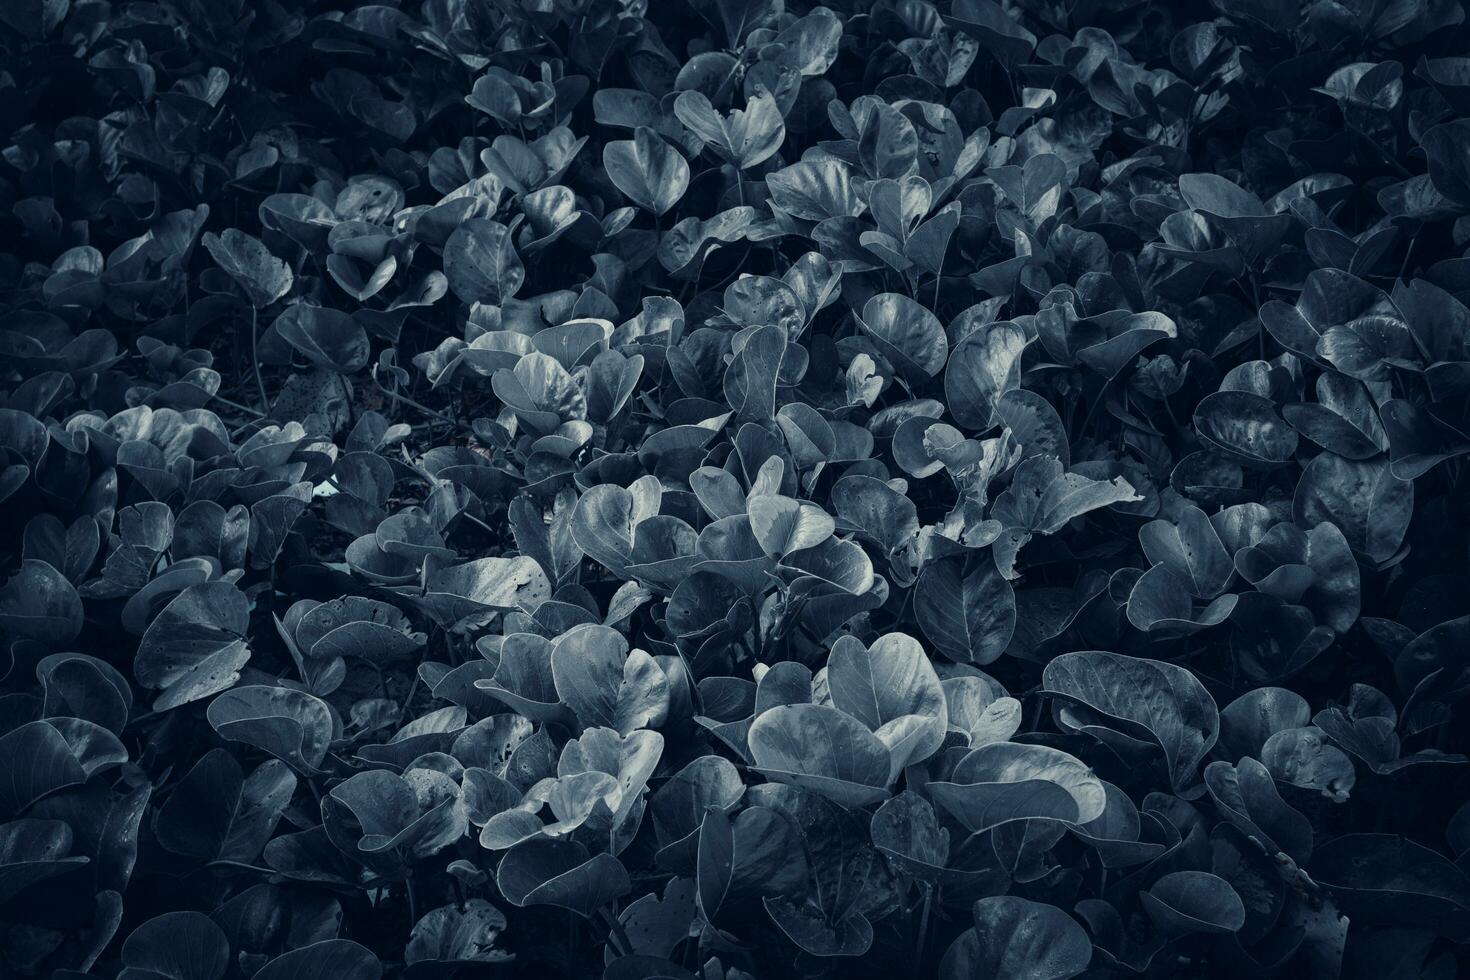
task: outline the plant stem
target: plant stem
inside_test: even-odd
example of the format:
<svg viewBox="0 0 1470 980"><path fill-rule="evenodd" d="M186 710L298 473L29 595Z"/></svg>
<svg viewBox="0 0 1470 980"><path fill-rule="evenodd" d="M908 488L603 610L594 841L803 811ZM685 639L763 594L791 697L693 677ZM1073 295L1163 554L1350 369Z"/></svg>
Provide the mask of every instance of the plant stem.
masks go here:
<svg viewBox="0 0 1470 980"><path fill-rule="evenodd" d="M932 304L932 311L937 317L940 298L940 292L942 281L942 272L944 255L942 251L935 275L934 292Z"/></svg>
<svg viewBox="0 0 1470 980"><path fill-rule="evenodd" d="M632 955L633 947L627 934L616 913L605 910L600 911L609 929L608 943L618 955Z"/></svg>
<svg viewBox="0 0 1470 980"><path fill-rule="evenodd" d="M391 390L383 386L377 378L375 370L373 376L374 384L386 395L397 403L400 402L406 404L459 430L473 432L471 427L421 403L407 395L402 394L395 390Z"/></svg>
<svg viewBox="0 0 1470 980"><path fill-rule="evenodd" d="M246 870L264 874L273 875L278 874L276 870L244 862L225 859L216 859L208 862L205 867L212 868L225 867Z"/></svg>
<svg viewBox="0 0 1470 980"><path fill-rule="evenodd" d="M261 412L262 416L269 412L269 400L263 380L258 352L258 310L252 302L251 309L251 325L250 329L251 349L254 375L258 392L261 402Z"/></svg>
<svg viewBox="0 0 1470 980"><path fill-rule="evenodd" d="M934 885L927 882L922 886L924 894L912 965L912 976L916 978L922 975L922 966L924 961L927 942L927 937Z"/></svg>
<svg viewBox="0 0 1470 980"><path fill-rule="evenodd" d="M1110 376L1105 380L1096 397L1089 406L1088 410L1084 418L1081 429L1077 435L1077 441L1081 442L1090 428L1098 407L1105 401L1107 393L1113 382L1115 376Z"/></svg>
<svg viewBox="0 0 1470 980"><path fill-rule="evenodd" d="M227 406L248 414L257 418L267 418L266 414L254 408L232 400L216 393L210 398Z"/></svg>

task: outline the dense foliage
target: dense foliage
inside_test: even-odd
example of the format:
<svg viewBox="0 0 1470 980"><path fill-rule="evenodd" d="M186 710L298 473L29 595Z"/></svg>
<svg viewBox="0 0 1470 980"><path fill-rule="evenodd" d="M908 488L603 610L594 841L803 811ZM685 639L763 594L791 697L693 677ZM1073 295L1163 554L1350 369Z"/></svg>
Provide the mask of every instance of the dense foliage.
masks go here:
<svg viewBox="0 0 1470 980"><path fill-rule="evenodd" d="M1470 577L1470 32L1459 0L939 0L406 0L370 5L328 0L0 1L0 975L181 980L491 976L650 978L1454 977L1470 923Z"/></svg>

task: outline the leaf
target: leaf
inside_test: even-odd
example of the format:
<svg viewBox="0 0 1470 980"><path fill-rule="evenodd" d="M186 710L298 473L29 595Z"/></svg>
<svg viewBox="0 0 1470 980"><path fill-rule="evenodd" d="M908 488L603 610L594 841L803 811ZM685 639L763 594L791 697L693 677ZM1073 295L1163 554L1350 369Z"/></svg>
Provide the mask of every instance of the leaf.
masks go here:
<svg viewBox="0 0 1470 980"><path fill-rule="evenodd" d="M1345 375L1365 381L1382 381L1391 377L1391 367L1411 365L1418 359L1412 333L1402 318L1396 315L1361 316L1342 325L1333 326L1323 333L1317 344L1317 352Z"/></svg>
<svg viewBox="0 0 1470 980"><path fill-rule="evenodd" d="M1026 160L1023 165L996 168L989 174L1008 199L1024 217L1034 222L1040 222L1055 213L1065 182L1067 170L1065 164L1053 154L1039 154Z"/></svg>
<svg viewBox="0 0 1470 980"><path fill-rule="evenodd" d="M928 788L934 800L974 834L1018 820L1048 819L1074 824L1086 823L1102 815L1107 799L1102 782L1079 760L1065 752L1040 745L996 742L972 750L956 764L950 781L931 783Z"/></svg>
<svg viewBox="0 0 1470 980"><path fill-rule="evenodd" d="M541 435L549 435L559 430L564 423L584 420L587 415L586 395L572 375L553 357L538 352L520 356L513 369L498 369L492 377L492 386L496 394L528 428Z"/></svg>
<svg viewBox="0 0 1470 980"><path fill-rule="evenodd" d="M934 377L943 369L949 354L949 345L943 329L935 315L905 295L893 293L881 293L870 298L864 306L858 325L873 339L884 356L902 368L908 376L915 378Z"/></svg>
<svg viewBox="0 0 1470 980"><path fill-rule="evenodd" d="M1092 944L1082 926L1057 907L1014 896L980 898L973 906L974 927L962 932L946 952L940 966L940 976L948 980L973 977L1022 978L1029 980L1067 980L1085 972L1092 955Z"/></svg>
<svg viewBox="0 0 1470 980"><path fill-rule="evenodd" d="M1267 739L1275 732L1306 725L1312 716L1310 706L1300 695L1282 687L1261 687L1245 693L1221 710L1220 719L1219 746L1227 760L1238 760L1244 756L1258 756Z"/></svg>
<svg viewBox="0 0 1470 980"><path fill-rule="evenodd" d="M38 883L74 872L90 862L86 855L67 856L72 849L74 836L69 824L59 820L27 818L0 824L0 898L7 901Z"/></svg>
<svg viewBox="0 0 1470 980"><path fill-rule="evenodd" d="M1046 399L1035 392L1021 388L1012 388L1002 394L995 406L993 420L1010 430L1012 436L1021 446L1023 457L1040 455L1057 457L1064 467L1068 465L1070 458L1070 446L1064 425L1056 410Z"/></svg>
<svg viewBox="0 0 1470 980"><path fill-rule="evenodd" d="M688 164L680 154L666 143L650 127L638 126L633 140L610 141L603 149L603 165L609 179L636 205L660 217L669 211L683 196L689 185L690 173Z"/></svg>
<svg viewBox="0 0 1470 980"><path fill-rule="evenodd" d="M0 770L8 774L5 784L0 787L0 816L13 817L28 809L36 801L60 790L85 782L88 775L62 732L57 728L43 721L32 721L18 726L0 736Z"/></svg>
<svg viewBox="0 0 1470 980"><path fill-rule="evenodd" d="M863 914L857 913L844 916L832 923L822 914L821 909L811 904L797 905L787 900L767 897L763 902L768 913L787 938L811 955L826 957L850 957L863 956L870 948L874 939L872 926Z"/></svg>
<svg viewBox="0 0 1470 980"><path fill-rule="evenodd" d="M1115 503L1135 501L1141 499L1121 476L1110 481L1093 480L1076 473L1064 473L1059 460L1049 457L1033 457L1023 461L1017 469L1010 488L997 499L992 515L1008 527L1021 528L1044 534L1054 533L1078 516Z"/></svg>
<svg viewBox="0 0 1470 980"><path fill-rule="evenodd" d="M1142 500L1127 480L1117 476L1110 481L1093 480L1078 473L1064 472L1061 462L1054 457L1037 455L1023 460L1015 470L1011 484L996 500L990 516L1006 530L995 546L996 565L1005 577L1014 578L1017 553L1035 533L1054 534L1073 519L1091 511L1117 503Z"/></svg>
<svg viewBox="0 0 1470 980"><path fill-rule="evenodd" d="M1014 590L991 561L982 559L971 572L964 573L965 563L959 559L946 559L928 565L920 575L915 592L915 610L925 634L941 651L957 662L985 665L997 660L1009 644L1016 625L1017 613Z"/></svg>
<svg viewBox="0 0 1470 980"><path fill-rule="evenodd" d="M1313 872L1349 913L1370 921L1429 929L1448 937L1461 937L1470 909L1470 878L1437 852L1397 835L1369 833L1344 835L1326 843L1313 858Z"/></svg>
<svg viewBox="0 0 1470 980"><path fill-rule="evenodd" d="M1261 749L1261 761L1277 780L1303 789L1315 791L1336 802L1347 800L1356 780L1355 769L1347 755L1329 743L1321 731L1311 726L1281 730L1271 735Z"/></svg>
<svg viewBox="0 0 1470 980"><path fill-rule="evenodd" d="M615 630L601 625L583 625L563 635L552 648L551 667L558 694L575 713L584 726L605 726L626 735L644 726L657 726L667 713L669 693L668 679L652 658L642 650L629 651L626 640Z"/></svg>
<svg viewBox="0 0 1470 980"><path fill-rule="evenodd" d="M1255 266L1274 250L1291 230L1293 222L1290 214L1271 214L1256 196L1215 173L1183 174L1179 180L1180 194L1191 209L1209 216L1209 220L1222 228L1229 239L1243 254L1246 264Z"/></svg>
<svg viewBox="0 0 1470 980"><path fill-rule="evenodd" d="M945 17L946 23L975 38L1001 63L1009 65L1017 64L1031 53L1037 42L1035 36L1019 24L998 4L990 0L961 0L955 5L953 17Z"/></svg>
<svg viewBox="0 0 1470 980"><path fill-rule="evenodd" d="M1025 332L1011 323L1000 322L972 333L955 347L945 372L945 391L950 410L963 427L984 432L994 424L997 405L1006 392L1019 387L1020 357L1028 342Z"/></svg>
<svg viewBox="0 0 1470 980"><path fill-rule="evenodd" d="M1446 460L1470 453L1470 437L1430 412L1421 410L1401 399L1394 399L1384 404L1381 410L1384 438L1389 444L1392 475L1402 481L1410 482ZM1340 451L1338 455L1350 455Z"/></svg>
<svg viewBox="0 0 1470 980"><path fill-rule="evenodd" d="M795 552L815 547L830 538L835 528L834 519L817 505L776 494L761 494L750 498L747 504L751 530L763 550L772 557L785 557Z"/></svg>
<svg viewBox="0 0 1470 980"><path fill-rule="evenodd" d="M255 973L254 980L306 980L311 977L330 976L344 980L378 980L382 975L382 965L376 956L363 946L346 939L328 939L286 952L268 962Z"/></svg>
<svg viewBox="0 0 1470 980"><path fill-rule="evenodd" d="M848 168L838 161L829 159L796 163L770 174L767 179L767 187L775 204L796 218L818 222L831 218L854 217L862 211L862 204L852 186Z"/></svg>
<svg viewBox="0 0 1470 980"><path fill-rule="evenodd" d="M1130 623L1140 630L1167 635L1186 635L1223 623L1237 606L1238 596L1225 593L1198 610L1190 594L1192 587L1190 579L1180 577L1166 564L1158 564L1139 577L1128 597L1127 612Z"/></svg>
<svg viewBox="0 0 1470 980"><path fill-rule="evenodd" d="M1369 460L1349 460L1331 453L1322 453L1304 468L1293 503L1293 512L1298 522L1309 526L1327 520L1341 530L1354 550L1378 562L1386 561L1396 552L1402 542L1413 512L1414 500L1413 484L1394 477L1388 460L1381 457Z"/></svg>
<svg viewBox="0 0 1470 980"><path fill-rule="evenodd" d="M906 791L884 802L873 815L870 827L874 846L891 858L901 863L905 870L929 882L938 878L947 865L950 852L950 833L938 823L934 809L926 799L912 791Z"/></svg>
<svg viewBox="0 0 1470 980"><path fill-rule="evenodd" d="M1045 691L1101 714L1103 725L1120 723L1120 733L1147 738L1159 746L1167 762L1171 785L1181 790L1196 783L1198 766L1217 739L1220 720L1212 697L1187 669L1175 665L1102 651L1066 653L1047 664L1042 678Z"/></svg>
<svg viewBox="0 0 1470 980"><path fill-rule="evenodd" d="M867 648L852 637L841 638L833 647L828 659L827 682L833 705L841 711L859 720L882 738L882 730L892 722L909 717L921 719L926 732L916 737L916 744L904 764L914 764L926 758L939 747L948 724L947 705L938 677L918 641L903 633L889 633L878 638Z"/></svg>
<svg viewBox="0 0 1470 980"><path fill-rule="evenodd" d="M172 853L202 861L221 860L253 861L269 839L297 787L297 779L280 761L268 760L246 777L237 762L223 749L211 750L185 775L157 812L153 832L160 844Z"/></svg>
<svg viewBox="0 0 1470 980"><path fill-rule="evenodd" d="M131 980L156 977L168 980L221 980L230 966L230 951L227 937L209 917L200 912L180 911L157 916L136 927L123 944L121 954L125 968L121 977Z"/></svg>
<svg viewBox="0 0 1470 980"><path fill-rule="evenodd" d="M20 569L0 587L0 624L17 635L60 645L70 643L80 633L83 623L83 607L76 590L61 572L43 560L29 558L22 561Z"/></svg>
<svg viewBox="0 0 1470 980"><path fill-rule="evenodd" d="M411 769L405 777L384 769L368 769L357 773L334 786L321 800L323 826L330 840L340 851L381 875L401 880L409 873L409 860L430 857L462 837L466 829L466 815L460 803L459 789L447 775L429 770Z"/></svg>
<svg viewBox="0 0 1470 980"><path fill-rule="evenodd" d="M721 158L743 170L764 162L778 151L786 136L784 121L775 100L769 92L761 91L749 99L744 109L736 109L723 116L714 109L705 95L698 91L682 91L674 102L674 111L681 123L712 147Z"/></svg>
<svg viewBox="0 0 1470 980"><path fill-rule="evenodd" d="M773 419L776 409L776 393L779 371L787 350L787 339L784 331L778 326L756 327L746 335L743 345L738 349L724 375L723 391L726 402L739 418L761 421Z"/></svg>
<svg viewBox="0 0 1470 980"><path fill-rule="evenodd" d="M481 899L470 899L462 908L452 905L442 906L427 913L416 923L404 951L405 962L410 965L421 963L503 963L513 959L514 955L498 948L499 936L508 924L505 916L489 902Z"/></svg>
<svg viewBox="0 0 1470 980"><path fill-rule="evenodd" d="M844 26L836 14L826 7L817 7L788 26L776 36L775 43L781 45L779 57L783 63L798 71L803 77L813 77L825 74L836 58Z"/></svg>
<svg viewBox="0 0 1470 980"><path fill-rule="evenodd" d="M1098 818L1070 829L1072 833L1095 849L1104 867L1124 867L1145 862L1164 853L1167 847L1163 844L1139 839L1144 825L1137 808L1125 793L1113 784L1104 782L1104 789L1107 797L1104 811Z"/></svg>
<svg viewBox="0 0 1470 980"><path fill-rule="evenodd" d="M552 643L543 637L528 633L513 633L503 638L492 677L475 681L475 687L486 692L526 718L539 721L568 720L571 712L561 701L555 685L551 664Z"/></svg>
<svg viewBox="0 0 1470 980"><path fill-rule="evenodd" d="M355 373L367 365L372 352L366 330L351 317L340 311L300 303L288 307L275 321L274 328L286 342L317 366L345 374Z"/></svg>
<svg viewBox="0 0 1470 980"><path fill-rule="evenodd" d="M43 687L43 712L45 717L72 717L92 722L117 734L121 733L131 713L133 693L129 684L117 670L102 660L80 654L54 654L41 659L36 666L36 673Z"/></svg>
<svg viewBox="0 0 1470 980"><path fill-rule="evenodd" d="M870 476L856 474L839 479L832 487L832 505L844 526L853 528L891 553L903 548L919 531L917 510L913 502L885 482Z"/></svg>
<svg viewBox="0 0 1470 980"><path fill-rule="evenodd" d="M428 575L425 590L424 602L443 621L449 624L488 612L536 608L551 595L550 584L540 566L532 558L521 556L513 558L488 557L442 568Z"/></svg>
<svg viewBox="0 0 1470 980"><path fill-rule="evenodd" d="M1320 376L1316 384L1318 403L1289 405L1283 408L1283 414L1289 423L1305 436L1325 448L1348 458L1364 459L1385 451L1389 442L1384 423L1380 422L1378 409L1364 385L1340 375L1328 373Z"/></svg>
<svg viewBox="0 0 1470 980"><path fill-rule="evenodd" d="M453 292L463 302L499 305L514 297L525 281L525 269L515 249L509 228L488 218L470 218L459 225L450 235L444 246L444 273Z"/></svg>
<svg viewBox="0 0 1470 980"><path fill-rule="evenodd" d="M313 776L322 764L334 734L334 718L326 703L308 693L290 688L250 685L223 692L211 702L206 713L209 722L223 738L246 743L263 750L287 763L304 775Z"/></svg>
<svg viewBox="0 0 1470 980"><path fill-rule="evenodd" d="M1140 893L1140 899L1148 915L1160 928L1172 933L1231 933L1239 931L1246 922L1246 911L1240 897L1226 881L1211 873L1199 871L1178 871L1164 875L1146 892Z"/></svg>
<svg viewBox="0 0 1470 980"><path fill-rule="evenodd" d="M1149 523L1140 530L1140 541L1150 561L1167 567L1171 573L1185 582L1193 595L1206 599L1214 598L1229 584L1234 572L1232 557L1226 550L1208 516L1197 507L1189 506L1184 508L1177 523L1159 520Z"/></svg>
<svg viewBox="0 0 1470 980"><path fill-rule="evenodd" d="M143 686L161 691L154 703L154 710L163 711L210 696L234 685L251 653L245 639L249 621L249 603L233 584L223 580L188 586L158 614L143 635L134 664L134 675Z"/></svg>
<svg viewBox="0 0 1470 980"><path fill-rule="evenodd" d="M668 956L687 935L695 914L695 900L694 883L688 878L673 878L665 888L662 900L654 893L644 894L621 913L620 919L634 949L638 954Z"/></svg>
<svg viewBox="0 0 1470 980"><path fill-rule="evenodd" d="M571 534L578 547L588 556L599 562L620 577L627 578L626 565L632 554L636 526L657 512L659 495L658 489L647 484L635 485L632 491L615 485L603 484L590 489L578 499L571 521Z"/></svg>
<svg viewBox="0 0 1470 980"><path fill-rule="evenodd" d="M742 811L733 821L720 809L712 808L707 811L700 829L696 864L697 906L711 923L730 917L721 915L722 910L737 908L756 895L781 896L806 886L808 870L800 839L793 824L779 813L763 806L752 806Z"/></svg>
<svg viewBox="0 0 1470 980"><path fill-rule="evenodd" d="M496 883L501 893L511 904L522 908L533 905L551 905L567 909L590 919L599 908L626 894L631 886L627 873L617 858L605 853L590 856L578 842L543 839L527 840L509 850L501 860L496 873Z"/></svg>
<svg viewBox="0 0 1470 980"><path fill-rule="evenodd" d="M1220 391L1206 397L1197 406L1194 419L1196 428L1202 438L1221 451L1256 465L1271 465L1287 462L1296 450L1298 439L1296 431L1280 418L1268 399L1247 391Z"/></svg>
<svg viewBox="0 0 1470 980"><path fill-rule="evenodd" d="M236 228L229 228L221 234L206 232L203 236L202 243L215 261L245 292L251 304L258 309L266 307L288 293L294 282L290 268L281 260L275 257L260 240Z"/></svg>
<svg viewBox="0 0 1470 980"><path fill-rule="evenodd" d="M1313 845L1313 829L1308 819L1283 801L1267 768L1255 759L1244 757L1235 766L1223 761L1212 762L1205 769L1205 781L1210 796L1225 818L1244 834L1256 838L1302 862L1310 856Z"/></svg>
<svg viewBox="0 0 1470 980"><path fill-rule="evenodd" d="M1470 135L1470 125L1462 118L1433 127L1424 134L1421 143L1428 159L1430 177L1438 191L1461 205L1470 206L1470 158L1465 148Z"/></svg>
<svg viewBox="0 0 1470 980"><path fill-rule="evenodd" d="M760 714L751 725L748 735L749 748L756 768L769 778L808 789L844 805L859 806L886 798L891 775L889 749L858 720L831 706L808 704L780 705Z"/></svg>

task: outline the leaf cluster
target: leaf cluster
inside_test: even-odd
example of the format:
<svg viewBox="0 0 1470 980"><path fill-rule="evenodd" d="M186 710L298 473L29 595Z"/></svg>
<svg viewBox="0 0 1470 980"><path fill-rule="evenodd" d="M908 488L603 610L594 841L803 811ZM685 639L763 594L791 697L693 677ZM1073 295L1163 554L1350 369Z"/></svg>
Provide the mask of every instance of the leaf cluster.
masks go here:
<svg viewBox="0 0 1470 980"><path fill-rule="evenodd" d="M1460 0L1120 0L409 0L364 5L315 0L0 1L0 976L158 980L518 976L748 980L771 978L1454 977L1470 935L1470 480L1470 29Z"/></svg>

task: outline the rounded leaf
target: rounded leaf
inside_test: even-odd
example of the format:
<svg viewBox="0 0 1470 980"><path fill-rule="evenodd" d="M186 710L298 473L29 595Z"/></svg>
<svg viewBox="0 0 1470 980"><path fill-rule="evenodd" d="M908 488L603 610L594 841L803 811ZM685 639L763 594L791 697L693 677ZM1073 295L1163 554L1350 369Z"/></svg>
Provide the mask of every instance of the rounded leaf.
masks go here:
<svg viewBox="0 0 1470 980"><path fill-rule="evenodd" d="M1059 908L1014 896L998 896L981 899L975 903L973 910L975 926L960 935L945 954L940 966L940 976L946 980L972 980L983 977L998 980L1070 980L1086 970L1092 954L1092 943L1083 927Z"/></svg>
<svg viewBox="0 0 1470 980"><path fill-rule="evenodd" d="M891 777L889 748L860 721L831 706L810 704L781 705L759 714L748 732L748 745L756 768L771 779L806 788L847 806L860 806L885 798Z"/></svg>

